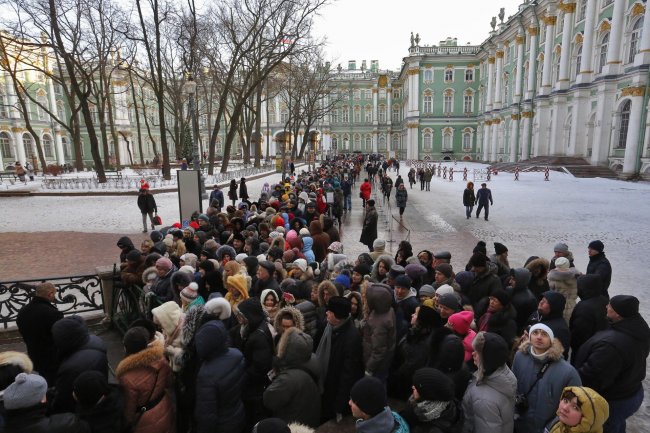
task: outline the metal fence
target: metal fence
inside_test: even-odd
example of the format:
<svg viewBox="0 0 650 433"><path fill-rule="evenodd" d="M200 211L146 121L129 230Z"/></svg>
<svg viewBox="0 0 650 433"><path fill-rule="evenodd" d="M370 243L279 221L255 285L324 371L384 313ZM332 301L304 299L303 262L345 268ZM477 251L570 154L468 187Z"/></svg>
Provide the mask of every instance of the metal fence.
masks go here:
<svg viewBox="0 0 650 433"><path fill-rule="evenodd" d="M57 277L26 280L0 282L0 330L15 327L18 313L31 299L34 295L34 290L40 283L49 282L54 284L57 290L55 302L59 311L66 315L103 311L103 300L100 279L98 275L81 275L77 276Z"/></svg>

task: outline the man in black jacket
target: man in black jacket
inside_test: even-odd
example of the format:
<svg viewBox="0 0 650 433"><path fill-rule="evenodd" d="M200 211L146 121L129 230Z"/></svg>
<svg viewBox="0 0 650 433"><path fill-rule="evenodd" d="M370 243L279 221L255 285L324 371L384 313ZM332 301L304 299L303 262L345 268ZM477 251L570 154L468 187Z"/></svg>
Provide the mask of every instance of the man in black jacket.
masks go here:
<svg viewBox="0 0 650 433"><path fill-rule="evenodd" d="M44 377L50 386L53 386L57 368L56 349L52 335L52 328L53 324L64 317L54 304L56 293L56 287L50 283L44 283L37 286L35 295L29 304L22 308L17 317L17 326L27 347L28 354L34 365L34 370Z"/></svg>
<svg viewBox="0 0 650 433"><path fill-rule="evenodd" d="M587 266L586 274L593 274L597 275L601 278L603 294L608 300L609 298L608 289L611 282L612 270L611 265L604 252L604 244L599 240L591 241L588 247L589 263Z"/></svg>
<svg viewBox="0 0 650 433"><path fill-rule="evenodd" d="M566 298L561 293L553 291L547 291L543 293L542 298L539 303L537 311L532 314L529 320L529 325L533 325L537 323L542 323L551 328L556 338L561 342L564 349L563 355L565 359L568 359L571 337L568 325L563 317L563 313L566 303Z"/></svg>
<svg viewBox="0 0 650 433"><path fill-rule="evenodd" d="M349 299L342 297L336 296L329 299L326 308L327 325L316 351L316 355L321 367L321 376L320 385L322 393L321 421L325 422L335 417L339 422L344 415L350 412L348 402L351 388L363 374L363 368L361 356L361 337L350 315L351 309L351 303Z"/></svg>
<svg viewBox="0 0 650 433"><path fill-rule="evenodd" d="M575 364L584 385L592 388L604 397L609 403L609 417L604 426L604 431L615 433L624 433L626 429L626 419L635 413L642 404L644 393L642 383L646 375L646 360L650 352L650 328L639 312L639 301L636 297L627 295L618 295L611 298L607 307L607 318L611 325L610 329L598 332L583 344L578 353Z"/></svg>
<svg viewBox="0 0 650 433"><path fill-rule="evenodd" d="M157 213L157 206L154 197L149 192L149 186L146 182L142 184L139 193L137 203L142 215L143 233L147 233L147 216L148 214L151 224L151 229L155 230L154 216L154 212Z"/></svg>
<svg viewBox="0 0 650 433"><path fill-rule="evenodd" d="M606 310L607 300L602 293L602 281L598 275L581 275L577 280L577 293L580 300L576 305L570 317L569 326L571 334L571 361L574 365L578 353L581 346L597 332L605 330L607 326Z"/></svg>

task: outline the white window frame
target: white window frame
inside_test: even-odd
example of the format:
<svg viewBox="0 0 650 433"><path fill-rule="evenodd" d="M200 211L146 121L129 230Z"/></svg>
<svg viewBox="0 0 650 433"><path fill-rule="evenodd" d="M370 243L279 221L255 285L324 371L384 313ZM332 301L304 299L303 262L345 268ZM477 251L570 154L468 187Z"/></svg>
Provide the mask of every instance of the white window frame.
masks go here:
<svg viewBox="0 0 650 433"><path fill-rule="evenodd" d="M446 68L444 72L444 82L447 83L453 83L454 81L454 68Z"/></svg>

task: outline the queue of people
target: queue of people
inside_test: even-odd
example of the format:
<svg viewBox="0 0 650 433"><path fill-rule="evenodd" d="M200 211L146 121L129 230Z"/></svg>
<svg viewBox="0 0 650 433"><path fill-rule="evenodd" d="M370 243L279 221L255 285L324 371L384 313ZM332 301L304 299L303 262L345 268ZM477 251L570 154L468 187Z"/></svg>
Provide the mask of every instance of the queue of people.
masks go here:
<svg viewBox="0 0 650 433"><path fill-rule="evenodd" d="M359 156L329 161L313 173L303 172L276 185L266 185L255 202L244 200L224 208L223 198L215 198L204 215L196 213L187 227L171 226L153 231L139 249L126 237L119 240L122 280L127 284L138 284L158 305L147 319L137 320L122 338L126 355L115 370L118 385L109 385L106 349L100 338L91 334L81 317L62 317L55 306L56 288L50 284L40 285L33 300L19 313L18 324L29 354L0 354L0 386L4 391L1 419L6 432L41 431L103 432L108 431L165 432L302 432L353 415L357 432L454 432L490 433L625 432L625 420L641 406L647 358L650 350L650 329L639 313L639 299L628 295L609 296L611 270L601 241L589 243L590 267L584 272L570 271L572 255L564 242L556 245L552 264L560 275L551 277L551 261L534 255L519 268L508 261L508 247L495 241L493 255L482 240L460 261L444 250L414 252L409 242L401 242L395 255L385 252L385 242L369 231L363 240L371 251L353 257L345 252L335 215L348 208L343 190L351 166L363 166ZM405 402L399 410L389 407L389 397ZM372 215L374 203L368 196L364 218ZM335 202L325 199L330 191Z"/></svg>

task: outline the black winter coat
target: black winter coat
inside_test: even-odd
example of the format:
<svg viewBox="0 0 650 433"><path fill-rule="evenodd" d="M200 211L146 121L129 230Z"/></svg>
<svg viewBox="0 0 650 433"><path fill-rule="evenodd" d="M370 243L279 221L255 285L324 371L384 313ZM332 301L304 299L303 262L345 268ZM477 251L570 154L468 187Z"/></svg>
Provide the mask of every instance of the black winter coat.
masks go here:
<svg viewBox="0 0 650 433"><path fill-rule="evenodd" d="M517 336L517 327L516 320L517 314L512 304L510 304L500 311L492 313L487 323L487 332L498 334L505 340L509 348L512 348L514 341ZM482 317L480 317L477 324L481 321Z"/></svg>
<svg viewBox="0 0 650 433"><path fill-rule="evenodd" d="M63 318L63 314L51 303L47 299L35 296L28 305L22 308L17 317L17 325L20 333L27 347L27 351L36 371L47 380L48 384L53 387L57 369L56 349L52 335L52 327L54 323Z"/></svg>
<svg viewBox="0 0 650 433"><path fill-rule="evenodd" d="M479 301L488 297L496 288L501 289L502 285L501 280L488 269L487 267L484 273L476 275L474 279L470 284L468 293L464 293L469 299L475 309L477 308Z"/></svg>
<svg viewBox="0 0 650 433"><path fill-rule="evenodd" d="M78 316L72 316L57 322L52 330L54 341L59 353L61 361L56 376L56 390L51 409L52 413L74 412L76 404L72 395L74 381L81 373L91 370L97 371L108 377L107 347L103 340L94 335L90 335L83 319Z"/></svg>
<svg viewBox="0 0 650 433"><path fill-rule="evenodd" d="M123 412L123 399L120 391L116 385L111 387L111 392L107 395L97 404L90 408L77 407L77 416L88 424L92 433L112 433L121 431L121 424Z"/></svg>
<svg viewBox="0 0 650 433"><path fill-rule="evenodd" d="M571 334L568 326L563 316L563 310L558 312L552 312L547 316L543 316L537 311L530 316L529 325L533 325L537 323L542 323L548 326L553 331L554 337L561 341L564 350L563 357L568 360L568 355L571 339Z"/></svg>
<svg viewBox="0 0 650 433"><path fill-rule="evenodd" d="M7 411L7 422L5 426L5 433L92 433L89 427L86 423L79 421L75 415L71 413L65 413L53 415L49 417L46 416L46 405L39 405L28 408Z"/></svg>
<svg viewBox="0 0 650 433"><path fill-rule="evenodd" d="M249 198L247 191L247 186L245 182L243 181L241 181L239 191L239 195L242 201L250 199Z"/></svg>
<svg viewBox="0 0 650 433"><path fill-rule="evenodd" d="M466 188L464 191L463 196L463 205L466 206L474 206L476 199L475 194L473 189Z"/></svg>
<svg viewBox="0 0 650 433"><path fill-rule="evenodd" d="M371 208L371 209L367 211L364 220L362 231L360 238L360 242L370 247L372 247L374 241L377 237L378 214L375 208Z"/></svg>
<svg viewBox="0 0 650 433"><path fill-rule="evenodd" d="M428 421L418 418L414 410L413 403L409 402L408 407L399 413L409 425L411 433L461 433L463 425L463 413L461 405L458 401L452 401L450 405L442 412L438 418Z"/></svg>
<svg viewBox="0 0 650 433"><path fill-rule="evenodd" d="M242 343L242 350L245 360L245 378L242 390L242 400L248 400L261 399L264 390L269 383L267 373L272 369L273 349L273 340L266 321L262 321L258 326L251 330L246 339Z"/></svg>
<svg viewBox="0 0 650 433"><path fill-rule="evenodd" d="M236 185L231 184L229 190L228 195L229 199L235 201L238 199L237 192L237 185L235 184Z"/></svg>
<svg viewBox="0 0 650 433"><path fill-rule="evenodd" d="M239 433L243 431L244 425L244 410L241 398L244 375L245 362L242 354L238 349L228 348L228 334L222 321L213 320L203 325L197 332L195 338L197 354L201 363L196 379L196 404L194 410L194 419L197 433Z"/></svg>
<svg viewBox="0 0 650 433"><path fill-rule="evenodd" d="M576 304L569 321L569 327L571 334L571 347L572 351L571 358L573 364L581 346L597 332L607 329L608 325L606 317L606 310L607 300L602 294L601 282L599 276L595 275L583 275L577 279L578 291L578 295L581 301Z"/></svg>
<svg viewBox="0 0 650 433"><path fill-rule="evenodd" d="M154 196L149 193L139 194L137 204L141 212L141 213L145 214L151 212L157 212L157 207Z"/></svg>
<svg viewBox="0 0 650 433"><path fill-rule="evenodd" d="M641 316L636 316L623 319L612 324L610 329L598 332L582 345L576 357L575 366L581 377L584 386L591 387L609 401L626 399L631 397L642 387L642 383L646 375L646 360L650 352L650 329L647 323Z"/></svg>
<svg viewBox="0 0 650 433"><path fill-rule="evenodd" d="M612 270L609 260L605 257L605 253L601 253L596 255L589 258L589 263L587 266L586 274L594 274L599 275L603 284L602 290L607 299L609 299L608 290L611 282Z"/></svg>
<svg viewBox="0 0 650 433"><path fill-rule="evenodd" d="M332 331L332 339L327 374L324 381L324 391L322 395L322 400L321 420L333 419L336 413L346 414L350 413L350 408L348 403L351 389L358 379L363 376L362 350L361 337L351 318L348 321Z"/></svg>

